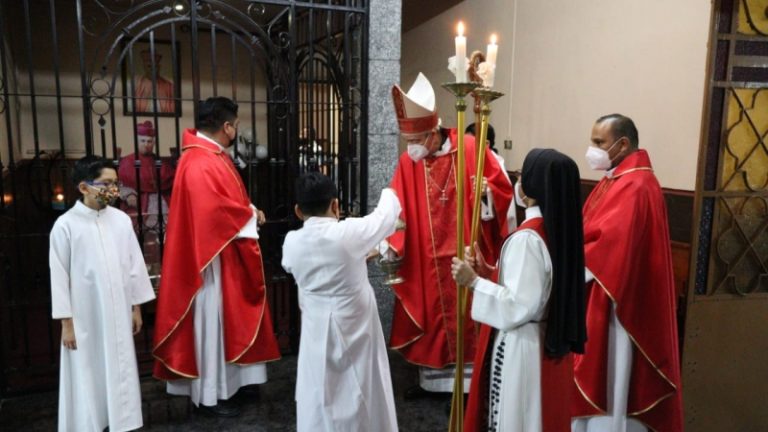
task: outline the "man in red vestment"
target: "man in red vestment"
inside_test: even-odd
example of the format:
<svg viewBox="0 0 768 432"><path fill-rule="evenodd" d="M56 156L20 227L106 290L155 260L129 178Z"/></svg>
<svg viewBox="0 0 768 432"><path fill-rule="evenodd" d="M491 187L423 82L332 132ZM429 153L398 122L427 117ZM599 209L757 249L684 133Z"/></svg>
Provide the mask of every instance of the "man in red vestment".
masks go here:
<svg viewBox="0 0 768 432"><path fill-rule="evenodd" d="M152 121L148 120L137 125L136 130L139 154L131 153L120 160L118 173L122 186L120 191L121 199L124 204L123 208L130 216L135 216L137 212L141 210L143 226L150 228L156 228L158 215L163 214L163 220L167 220L168 208L174 176L174 169L169 162L163 161L160 168L158 182L158 172L155 166L155 156L154 152L156 132ZM137 176L136 162L140 163Z"/></svg>
<svg viewBox="0 0 768 432"><path fill-rule="evenodd" d="M416 397L425 391L452 392L456 358L456 286L450 274L451 259L457 252L456 236L457 130L438 127L434 89L426 78L421 73L407 94L397 86L393 86L393 98L401 135L408 143L408 151L401 156L391 185L400 199L406 228L389 238L390 248L404 259L399 273L406 281L393 287L396 296L390 342L392 347L400 351L410 363L420 366L420 383L406 392L406 397ZM488 184L487 203L482 214L481 247L494 262L503 240L509 231L507 216L512 197L512 187L506 173L486 148L484 178ZM465 136L466 173L465 177L464 238L469 243L476 155L474 138ZM475 323L467 318L465 328L465 388L468 392L471 376L471 363L475 350Z"/></svg>
<svg viewBox="0 0 768 432"><path fill-rule="evenodd" d="M142 62L144 69L144 73L138 80L136 87L136 113L151 113L155 111L154 106L153 95L156 95L158 112L163 113L174 113L176 110L176 102L174 98L174 82L161 76L161 67L162 55L156 51L154 58L155 85L153 87L153 65L151 52L148 48L140 52ZM153 91L156 87L156 93Z"/></svg>
<svg viewBox="0 0 768 432"><path fill-rule="evenodd" d="M598 183L584 205L585 260L587 269L587 341L584 355L574 355L574 380L578 390L572 408L574 432L610 431L615 432L652 430L658 432L682 432L681 385L677 330L675 317L676 303L666 206L660 186L654 174L647 151L638 149L638 132L632 120L617 113L599 118L593 127L587 160L593 169L606 171L605 177Z"/></svg>
<svg viewBox="0 0 768 432"><path fill-rule="evenodd" d="M234 416L240 414L237 408L224 402L242 386L266 382L265 362L280 358L268 306L256 224L263 222L264 215L251 205L246 189L226 150L237 137L237 105L227 98L215 97L199 103L197 129L184 130L182 151L173 190L157 308L154 355L155 361L154 376L167 381L168 393L188 396L207 413L219 416Z"/></svg>

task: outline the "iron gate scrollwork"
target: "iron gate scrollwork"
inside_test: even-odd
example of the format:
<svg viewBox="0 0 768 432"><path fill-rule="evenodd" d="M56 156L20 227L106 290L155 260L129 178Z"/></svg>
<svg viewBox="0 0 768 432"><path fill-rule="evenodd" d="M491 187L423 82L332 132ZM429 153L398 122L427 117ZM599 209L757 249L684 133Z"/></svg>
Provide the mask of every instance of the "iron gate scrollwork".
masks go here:
<svg viewBox="0 0 768 432"><path fill-rule="evenodd" d="M112 159L124 184L119 205L131 215L152 276L159 276L169 195L183 128L193 127L198 100L217 95L230 97L240 105L241 128L232 153L255 205L268 215L261 237L270 302L281 347L288 351L297 345L298 315L294 282L280 267L280 251L285 232L298 226L293 214L293 178L307 169L328 173L338 185L342 213L356 216L366 205L367 0L146 0L76 0L64 1L0 0L0 238L0 369L0 395L54 387L59 355L58 324L51 321L47 257L48 234L55 219L74 203L78 196L69 174L74 160L91 153ZM149 372L153 315L151 304L145 309L145 329L136 341L142 372Z"/></svg>

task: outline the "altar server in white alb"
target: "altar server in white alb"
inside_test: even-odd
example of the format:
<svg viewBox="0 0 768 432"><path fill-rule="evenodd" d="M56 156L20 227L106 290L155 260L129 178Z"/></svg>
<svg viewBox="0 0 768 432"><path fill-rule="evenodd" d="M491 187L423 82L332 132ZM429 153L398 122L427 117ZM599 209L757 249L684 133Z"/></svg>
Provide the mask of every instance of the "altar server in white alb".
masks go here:
<svg viewBox="0 0 768 432"><path fill-rule="evenodd" d="M389 432L398 431L391 378L386 348L374 293L368 279L366 261L367 253L387 236L393 233L401 209L398 198L391 189L383 189L377 208L366 217L339 220L339 205L336 188L331 179L317 172L303 174L296 182L296 215L304 221L303 228L288 233L283 246L282 266L295 277L299 290L299 301L302 317L296 388L298 432L347 431Z"/></svg>
<svg viewBox="0 0 768 432"><path fill-rule="evenodd" d="M109 205L119 194L117 174L110 161L91 155L76 162L73 177L82 198L56 221L50 235L50 263L53 319L62 320L62 344L60 370L59 431L102 432L107 426L111 432L134 430L142 426L141 398L133 335L140 331L142 324L140 305L155 298L145 264L129 215Z"/></svg>

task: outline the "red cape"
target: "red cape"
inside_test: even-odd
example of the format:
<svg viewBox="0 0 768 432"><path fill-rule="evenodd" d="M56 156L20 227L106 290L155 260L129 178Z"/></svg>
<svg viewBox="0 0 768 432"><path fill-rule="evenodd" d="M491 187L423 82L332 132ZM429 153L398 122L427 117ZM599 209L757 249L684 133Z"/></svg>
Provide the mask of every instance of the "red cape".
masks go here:
<svg viewBox="0 0 768 432"><path fill-rule="evenodd" d="M456 329L456 287L450 272L450 259L456 255L456 171L457 131L451 128L450 137L452 147L451 154L427 159L414 163L406 153L401 156L391 185L399 197L402 208L401 218L406 222L406 230L397 232L389 238L390 244L404 259L399 273L406 281L393 287L396 296L390 342L392 347L399 350L410 363L433 368L442 368L455 363ZM490 150L486 150L484 173L493 194L495 219L482 223L480 243L486 257L494 262L507 231L506 214L512 199L512 187L507 176L493 156ZM473 190L471 180L476 168L474 137L465 136L466 173L465 180L465 242L469 242ZM468 362L474 355L475 323L467 318L465 329L465 358ZM439 200L443 186L448 199L445 203ZM431 166L429 175L426 171L426 165ZM446 181L453 172L453 180Z"/></svg>
<svg viewBox="0 0 768 432"><path fill-rule="evenodd" d="M572 358L570 354L560 359L554 359L546 356L543 351L544 344L542 339L541 368L542 432L571 432L571 418L567 410L562 408L569 406L572 397L571 384L573 377ZM464 432L479 432L488 430L488 412L489 406L491 357L496 330L488 325L480 324L480 330L477 341L477 348L474 360L474 367L464 421ZM515 232L527 229L536 231L543 240L547 241L543 218L536 218L523 223Z"/></svg>
<svg viewBox="0 0 768 432"><path fill-rule="evenodd" d="M615 304L618 319L629 334L633 344L633 357L627 413L659 432L682 432L681 382L676 317L676 300L666 206L660 186L653 173L649 157L643 149L626 157L615 170L611 178L605 177L598 183L584 205L585 262L596 279L588 286L587 325L588 338L584 355L574 355L575 383L578 389L571 414L576 417L600 415L607 411L607 381L608 327L611 303Z"/></svg>
<svg viewBox="0 0 768 432"><path fill-rule="evenodd" d="M183 154L179 162L171 203L162 272L161 286L158 296L154 341L155 377L162 379L195 378L199 376L196 363L192 304L203 283L202 272L217 255L221 263L223 327L226 362L246 364L275 360L280 356L267 303L260 248L256 239L235 239L243 226L252 218L253 214L245 187L229 157L216 145L196 136L196 130L186 129L183 136Z"/></svg>

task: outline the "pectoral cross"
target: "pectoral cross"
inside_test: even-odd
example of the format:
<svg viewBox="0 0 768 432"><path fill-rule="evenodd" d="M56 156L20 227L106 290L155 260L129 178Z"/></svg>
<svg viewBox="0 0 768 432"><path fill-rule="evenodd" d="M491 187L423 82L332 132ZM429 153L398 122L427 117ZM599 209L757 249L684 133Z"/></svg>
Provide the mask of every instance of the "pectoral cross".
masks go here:
<svg viewBox="0 0 768 432"><path fill-rule="evenodd" d="M448 201L448 197L445 191L440 191L442 192L440 198L439 196L439 201L441 201L441 204L444 205Z"/></svg>

